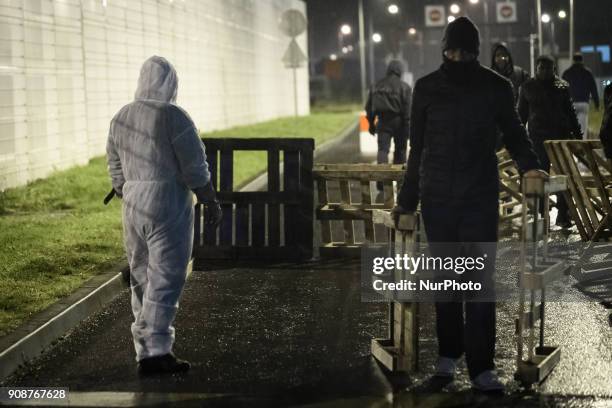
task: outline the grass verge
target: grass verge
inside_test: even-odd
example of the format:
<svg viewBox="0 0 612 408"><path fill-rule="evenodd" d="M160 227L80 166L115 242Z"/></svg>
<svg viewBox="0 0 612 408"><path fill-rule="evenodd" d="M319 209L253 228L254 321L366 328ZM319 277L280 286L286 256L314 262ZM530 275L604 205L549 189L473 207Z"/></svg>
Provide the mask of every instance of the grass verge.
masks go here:
<svg viewBox="0 0 612 408"><path fill-rule="evenodd" d="M121 227L120 200L113 200L107 207L101 203L110 186L104 156L90 160L89 164L56 173L45 179L30 183L26 186L0 192L0 336L7 334L30 316L71 293L91 276L106 271L124 258ZM320 110L309 116L294 118L282 118L248 126L244 126L203 134L204 137L313 137L318 145L336 135L355 117L348 107ZM265 157L257 153L241 152L236 162L235 185L239 185L255 176L265 168Z"/></svg>

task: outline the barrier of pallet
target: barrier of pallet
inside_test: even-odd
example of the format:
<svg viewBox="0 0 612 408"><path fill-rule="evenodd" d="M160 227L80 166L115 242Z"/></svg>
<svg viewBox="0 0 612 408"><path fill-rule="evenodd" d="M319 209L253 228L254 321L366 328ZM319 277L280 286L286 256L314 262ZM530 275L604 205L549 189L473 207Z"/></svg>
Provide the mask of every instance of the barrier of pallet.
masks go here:
<svg viewBox="0 0 612 408"><path fill-rule="evenodd" d="M399 184L405 171L403 165L379 164L319 164L314 166L313 177L316 183L316 189L318 196L318 204L316 208L316 220L320 223L321 239L320 255L324 257L333 256L340 256L359 257L361 247L366 243L385 242L387 238L384 234L377 234L372 218L372 210L393 208L395 202L394 193L394 182ZM357 237L356 226L363 227L364 234L362 241ZM376 190L376 182L383 182L383 191L379 194ZM335 228L334 221L342 224L341 228Z"/></svg>
<svg viewBox="0 0 612 408"><path fill-rule="evenodd" d="M231 138L208 138L204 140L211 178L224 215L218 230L204 223L202 205L195 205L195 226L193 253L196 263L204 259L253 259L276 260L310 259L313 255L313 183L312 176L314 140L295 138L257 138L253 139ZM267 154L267 191L235 191L233 182L235 162L233 153L238 151L259 151Z"/></svg>
<svg viewBox="0 0 612 408"><path fill-rule="evenodd" d="M415 302L402 302L394 301L389 303L388 322L388 336L384 338L374 338L371 342L371 355L391 372L413 372L418 370L419 338L419 305ZM419 213L401 215L397 227L395 224L390 212L383 210L373 210L373 223L384 226L388 235L388 256L395 256L395 253L413 255L418 253L421 237Z"/></svg>
<svg viewBox="0 0 612 408"><path fill-rule="evenodd" d="M500 177L500 189L499 198L500 202L499 209L499 222L501 230L518 231L518 229L512 224L512 220L521 217L520 209L522 204L523 198L520 186L520 174L516 166L509 153L505 148L497 152L499 177Z"/></svg>
<svg viewBox="0 0 612 408"><path fill-rule="evenodd" d="M544 143L547 154L550 159L553 173L568 176L568 189L564 193L567 201L571 217L584 241L596 241L609 238L612 234L611 203L612 188L609 187L612 182L612 168L603 154L601 142L597 140L551 140Z"/></svg>
<svg viewBox="0 0 612 408"><path fill-rule="evenodd" d="M549 195L567 190L567 176L551 176L548 180L537 178L526 178L522 184L524 202L521 213L522 219L519 284L519 309L516 321L517 349L517 370L514 377L526 386L542 382L560 361L561 353L560 347L545 345L545 316L546 286L567 271L569 267L566 261L553 258L549 253L548 248L550 224L550 204ZM543 218L540 218L540 207L543 208ZM539 335L536 346L536 329Z"/></svg>

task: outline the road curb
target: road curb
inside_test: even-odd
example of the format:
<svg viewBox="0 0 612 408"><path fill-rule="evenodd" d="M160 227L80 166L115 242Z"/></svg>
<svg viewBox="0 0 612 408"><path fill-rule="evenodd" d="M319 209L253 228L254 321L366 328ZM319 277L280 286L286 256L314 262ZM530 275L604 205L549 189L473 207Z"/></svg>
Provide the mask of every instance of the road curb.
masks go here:
<svg viewBox="0 0 612 408"><path fill-rule="evenodd" d="M3 381L12 374L21 366L38 357L50 346L85 319L100 311L105 305L119 295L121 291L127 289L127 285L123 282L120 270L126 266L120 265L108 272L91 278L72 294L38 313L15 330L0 339L0 381ZM358 121L356 120L347 126L334 138L322 144L319 148L315 149L315 157L334 148L346 137L358 127ZM263 189L267 184L267 172L264 172L240 189L253 191ZM192 271L193 259L189 266L188 275Z"/></svg>
<svg viewBox="0 0 612 408"><path fill-rule="evenodd" d="M31 319L11 333L0 339L0 380L3 380L10 375L20 366L39 356L45 349L86 318L97 312L107 303L118 295L126 286L122 279L121 270L116 267L113 271L91 278L73 294L59 301L37 314Z"/></svg>

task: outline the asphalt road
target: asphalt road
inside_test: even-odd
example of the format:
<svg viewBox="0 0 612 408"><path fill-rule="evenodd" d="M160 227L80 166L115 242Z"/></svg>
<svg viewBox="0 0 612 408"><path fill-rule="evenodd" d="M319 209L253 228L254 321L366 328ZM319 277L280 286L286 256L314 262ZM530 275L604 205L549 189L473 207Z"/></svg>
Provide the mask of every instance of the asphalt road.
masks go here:
<svg viewBox="0 0 612 408"><path fill-rule="evenodd" d="M410 376L388 376L370 357L370 338L385 336L386 304L361 303L359 262L334 259L316 262L259 266L255 264L211 264L192 275L185 288L176 322L177 336L175 354L192 361L194 367L188 374L144 379L137 375L129 327L132 319L128 291L124 291L102 312L85 321L34 363L16 373L3 386L56 386L70 388L71 406L118 406L269 407L281 406L346 407L597 407L612 407L612 329L608 322L608 312L595 298L569 286L567 301L547 304L547 343L561 346L562 360L544 383L527 391L514 381L515 359L514 321L517 303L499 303L496 362L507 391L503 396L488 396L472 391L463 360L460 365L461 372L454 383L443 387L435 386L427 381L433 370L437 350L432 305L424 304L421 309L420 373ZM340 150L318 161L361 161L352 138Z"/></svg>

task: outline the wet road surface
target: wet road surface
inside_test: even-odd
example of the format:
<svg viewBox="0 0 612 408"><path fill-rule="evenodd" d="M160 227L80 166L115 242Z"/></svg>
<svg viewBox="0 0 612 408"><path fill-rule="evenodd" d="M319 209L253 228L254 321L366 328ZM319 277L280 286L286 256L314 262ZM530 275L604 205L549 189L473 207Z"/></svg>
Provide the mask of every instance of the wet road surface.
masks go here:
<svg viewBox="0 0 612 408"><path fill-rule="evenodd" d="M137 375L130 332L131 314L128 290L124 291L102 312L90 318L60 341L39 360L19 371L3 385L10 386L70 387L71 406L108 406L265 407L288 406L328 407L596 407L612 407L612 329L608 322L608 312L599 302L576 289L569 289L575 302L547 303L547 343L560 346L562 350L561 362L542 385L526 390L513 380L516 352L514 332L515 303L499 303L496 362L507 391L504 396L489 396L472 391L463 359L455 382L444 387L427 382L433 371L437 347L434 329L433 306L426 304L421 307L420 372L415 375L389 375L370 357L370 339L386 335L386 304L361 303L359 261L335 259L298 264L259 265L255 264L211 264L193 273L185 288L176 322L177 336L175 353L193 363L192 371L184 375L142 378ZM343 161L356 161L354 144L346 143ZM330 158L320 157L319 162L331 162Z"/></svg>

